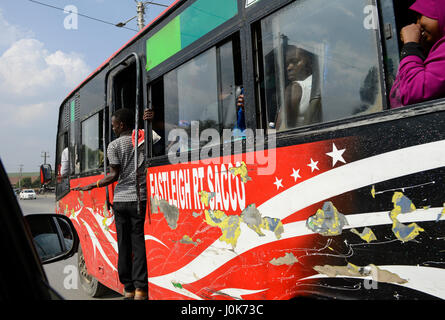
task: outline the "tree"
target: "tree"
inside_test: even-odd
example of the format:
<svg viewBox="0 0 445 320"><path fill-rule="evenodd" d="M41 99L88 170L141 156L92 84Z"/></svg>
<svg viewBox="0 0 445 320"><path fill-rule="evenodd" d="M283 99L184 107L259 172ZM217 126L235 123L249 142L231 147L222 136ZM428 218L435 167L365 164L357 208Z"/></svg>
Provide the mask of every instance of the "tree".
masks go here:
<svg viewBox="0 0 445 320"><path fill-rule="evenodd" d="M18 182L16 186L18 187L19 185L23 188L31 188L32 186L32 181L31 177L27 177L23 178L20 182L19 184Z"/></svg>

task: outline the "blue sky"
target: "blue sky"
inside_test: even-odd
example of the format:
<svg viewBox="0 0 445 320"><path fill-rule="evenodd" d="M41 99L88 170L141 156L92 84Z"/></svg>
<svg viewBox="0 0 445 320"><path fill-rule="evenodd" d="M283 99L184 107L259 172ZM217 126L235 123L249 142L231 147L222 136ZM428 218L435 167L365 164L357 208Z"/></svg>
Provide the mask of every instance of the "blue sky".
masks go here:
<svg viewBox="0 0 445 320"><path fill-rule="evenodd" d="M42 161L41 155L42 151L50 152L48 162L54 166L55 143L58 109L61 102L79 83L132 37L136 31L116 27L78 16L77 29L66 29L64 22L69 14L62 11L37 4L29 0L0 0L0 90L0 159L8 172L18 172L20 163L24 165L23 170L27 172L37 172ZM113 23L125 21L136 15L136 4L134 0L38 0L38 2L62 8L68 5L74 5L80 14ZM145 16L146 24L160 14L166 8L149 4ZM136 18L127 24L128 28L137 30ZM157 0L153 2L169 5L175 0Z"/></svg>

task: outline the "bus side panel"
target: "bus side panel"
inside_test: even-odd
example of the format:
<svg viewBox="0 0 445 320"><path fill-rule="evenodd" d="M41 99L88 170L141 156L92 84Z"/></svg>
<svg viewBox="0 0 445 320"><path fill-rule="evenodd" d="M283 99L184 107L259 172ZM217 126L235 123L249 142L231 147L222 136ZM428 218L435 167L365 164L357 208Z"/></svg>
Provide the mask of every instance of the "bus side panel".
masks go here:
<svg viewBox="0 0 445 320"><path fill-rule="evenodd" d="M445 285L440 281L445 275L443 249L445 211L444 207L445 141L443 113L430 113L404 119L363 125L359 127L334 131L319 136L316 142L297 144L296 138L288 137L288 145L269 150L265 158L262 152L244 154L242 160L233 157L214 158L217 163L197 162L148 168L147 183L150 200L149 212L151 223L146 224L147 254L151 299L287 299L303 295L318 295L341 298L390 299L409 298L445 298Z"/></svg>
<svg viewBox="0 0 445 320"><path fill-rule="evenodd" d="M58 212L69 217L73 223L79 236L80 242L88 272L103 284L112 289L119 292L123 292L123 288L118 281L117 268L117 240L113 213L106 208L105 199L105 188L100 188L86 192L78 191L80 192L72 191L66 196L58 202ZM103 178L103 175L71 180L71 188L79 186L84 186Z"/></svg>

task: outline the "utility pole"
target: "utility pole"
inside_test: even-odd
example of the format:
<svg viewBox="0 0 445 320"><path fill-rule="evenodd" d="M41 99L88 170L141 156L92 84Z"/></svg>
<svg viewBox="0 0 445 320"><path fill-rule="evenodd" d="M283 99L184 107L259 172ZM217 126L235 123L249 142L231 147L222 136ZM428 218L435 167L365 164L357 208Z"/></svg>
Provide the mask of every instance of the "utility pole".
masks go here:
<svg viewBox="0 0 445 320"><path fill-rule="evenodd" d="M43 159L44 157L44 163L46 166L46 159L49 158L49 153L45 151L42 151L41 156Z"/></svg>
<svg viewBox="0 0 445 320"><path fill-rule="evenodd" d="M120 27L124 27L127 23L136 18L138 18L137 22L139 31L143 29L145 26L145 10L147 5L155 5L168 8L168 5L158 3L151 1L145 1L147 2L139 1L135 0L137 7L137 15L131 18L124 22L120 22L116 24L115 25L115 26Z"/></svg>
<svg viewBox="0 0 445 320"><path fill-rule="evenodd" d="M141 30L145 27L145 21L144 17L145 13L145 3L144 3L141 1L137 1L137 15L138 19L137 23L139 32Z"/></svg>
<svg viewBox="0 0 445 320"><path fill-rule="evenodd" d="M21 189L22 172L24 166L25 165L21 164L19 166L19 173L20 171L19 176L19 189Z"/></svg>

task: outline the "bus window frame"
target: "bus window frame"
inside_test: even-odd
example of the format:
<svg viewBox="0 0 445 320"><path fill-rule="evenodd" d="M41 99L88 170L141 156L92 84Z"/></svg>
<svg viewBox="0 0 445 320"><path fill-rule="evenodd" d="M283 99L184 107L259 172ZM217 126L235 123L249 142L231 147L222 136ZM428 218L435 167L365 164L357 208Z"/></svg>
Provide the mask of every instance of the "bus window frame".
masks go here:
<svg viewBox="0 0 445 320"><path fill-rule="evenodd" d="M114 78L122 71L133 66L133 60L136 71L135 114L136 123L135 121L135 129L138 130L138 121L140 112L139 112L144 103L143 94L143 74L141 68L141 55L137 52L131 51L122 58L122 56L118 55L115 60L111 62L105 74L104 80L105 84L104 89L104 109L109 111L104 113L103 122L104 120L103 127L103 145L104 159L102 172L106 175L109 170L107 161L105 159L107 156L107 150L112 137L111 120L107 124L105 114L107 117L113 114L115 105L113 100L114 94ZM107 185L106 189L106 206L109 211L111 206L110 200L109 189ZM113 74L113 71L123 65L126 65L123 69ZM105 125L107 125L109 130L108 141L105 134L106 129ZM135 167L137 167L138 156L136 152L135 163ZM146 161L147 158L144 149L143 156ZM139 193L138 195L138 202L139 200ZM118 62L111 63L115 61ZM111 91L109 95L109 90ZM139 213L139 206L138 211Z"/></svg>
<svg viewBox="0 0 445 320"><path fill-rule="evenodd" d="M374 49L376 50L378 61L380 88L382 95L381 101L382 103L382 110L377 112L363 115L352 115L338 119L301 126L284 131L276 132L277 138L291 135L295 133L300 134L306 134L318 131L318 128L323 128L335 127L340 123L349 123L355 120L359 122L361 118L376 117L390 109L389 103L387 101L389 96L386 86L386 67L384 63L384 52L383 41L384 37L381 33L385 31L381 28L380 0L371 0L373 5L377 7L378 20L377 29L375 30L376 40ZM257 37L261 35L261 20L284 8L294 2L305 1L309 0L277 0L272 3L263 0L249 6L246 11L252 10L253 14L248 20L249 25L251 30L252 48L257 47L257 55L252 59L261 66L262 52L262 48L255 37L255 31L258 32ZM257 87L257 83L255 83L255 96L257 108L261 108L260 112L263 118L258 121L264 126L263 128L268 129L267 122L267 111L264 103L265 93ZM258 86L260 86L262 81L261 76L260 69L254 69L255 75L258 75Z"/></svg>
<svg viewBox="0 0 445 320"><path fill-rule="evenodd" d="M385 97L386 109L390 109L390 105L389 96L391 88L388 84L388 79L391 75L389 70L390 68L389 63L390 47L395 46L399 52L396 52L397 60L397 66L394 66L395 70L394 77L395 79L400 61L399 55L400 53L399 40L399 36L397 32L396 18L395 15L394 0L378 0L379 23L381 27L380 37L381 37L382 48L383 54L382 53L383 62L385 70L384 78L385 92L384 90ZM384 12L384 4L388 4L390 7L390 12ZM391 17L390 19L386 19L387 15ZM387 32L390 32L390 36L389 38Z"/></svg>
<svg viewBox="0 0 445 320"><path fill-rule="evenodd" d="M233 45L236 41L240 51L240 58L241 76L244 88L246 88L246 82L245 77L247 73L246 63L243 63L244 56L243 45L243 33L240 27L229 34L222 37L217 37L218 41L212 41L210 45L200 46L201 50L196 54L190 57L186 60L182 59L178 59L175 64L175 67L171 68L164 65L166 61L159 65L165 68L166 71L155 78L150 77L153 73L150 71L146 73L146 90L145 94L148 107L152 102L151 90L152 85L162 80L165 75L194 59L212 48L215 48L217 52L220 47L230 42L232 43L232 49L234 51L236 46ZM153 156L149 157L147 152L146 167L150 167L152 164L156 166L165 163L168 159L168 153L158 156ZM255 129L255 127L249 127L249 124L252 124L252 119L256 119L256 111L252 108L248 108L245 97L245 113L246 127L249 128ZM187 151L186 153L188 159L195 159L200 156L202 147ZM220 89L219 76L220 77L218 64L220 64L218 52L216 61L218 72L217 71L218 90ZM219 145L221 156L228 143L221 141ZM148 149L151 155L153 146L152 139L148 140L148 135L146 132L145 139L150 143L150 147ZM221 112L221 101L218 99L219 112ZM156 106L152 106L152 110L156 113ZM146 126L150 123L144 120L144 125ZM234 68L237 63L234 61ZM237 57L233 56L234 60ZM156 70L159 66L154 68ZM165 137L166 140L169 137ZM196 152L198 156L195 155Z"/></svg>
<svg viewBox="0 0 445 320"><path fill-rule="evenodd" d="M94 116L98 115L98 119L97 126L98 124L99 142L99 150L103 151L103 148L100 147L103 142L103 132L103 128L101 129L101 124L103 127L104 123L105 112L104 108L96 108L96 109L81 119L79 120L80 124L80 153L81 151L80 160L80 172L79 177L84 177L88 176L95 175L102 173L103 171L100 165L96 168L87 170L84 169L84 163L82 163L82 158L84 150L84 147L82 143L83 135L82 126L84 122L88 120ZM104 158L106 156L104 153ZM102 124L101 122L102 119Z"/></svg>

